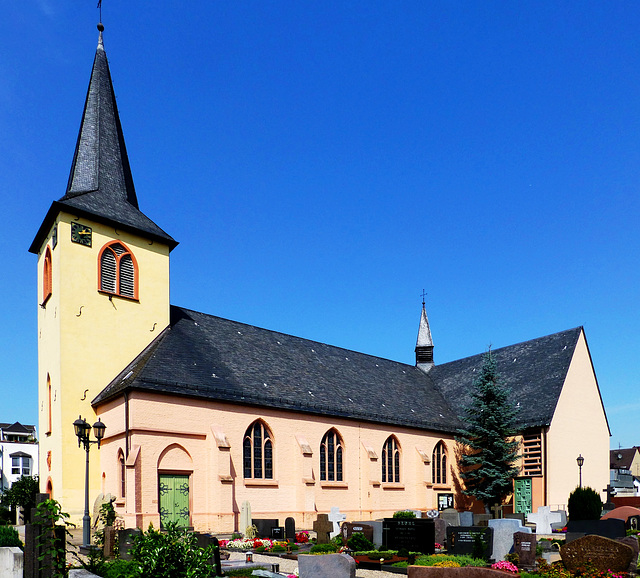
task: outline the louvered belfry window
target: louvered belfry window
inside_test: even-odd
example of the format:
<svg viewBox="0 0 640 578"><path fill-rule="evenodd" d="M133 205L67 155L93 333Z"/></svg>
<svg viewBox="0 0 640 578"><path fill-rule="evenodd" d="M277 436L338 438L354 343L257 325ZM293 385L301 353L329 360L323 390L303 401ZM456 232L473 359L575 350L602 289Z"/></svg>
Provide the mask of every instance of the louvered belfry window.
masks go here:
<svg viewBox="0 0 640 578"><path fill-rule="evenodd" d="M115 242L105 245L100 254L100 290L104 292L129 298L137 299L137 265L133 255L127 247L119 242Z"/></svg>

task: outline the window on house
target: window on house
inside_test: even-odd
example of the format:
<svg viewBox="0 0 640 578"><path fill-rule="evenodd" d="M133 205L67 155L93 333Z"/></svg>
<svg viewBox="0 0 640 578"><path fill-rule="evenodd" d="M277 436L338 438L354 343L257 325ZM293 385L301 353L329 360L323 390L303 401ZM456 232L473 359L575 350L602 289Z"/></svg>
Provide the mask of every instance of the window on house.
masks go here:
<svg viewBox="0 0 640 578"><path fill-rule="evenodd" d="M384 443L382 451L382 482L393 482L400 483L400 447L395 436L390 436Z"/></svg>
<svg viewBox="0 0 640 578"><path fill-rule="evenodd" d="M45 252L43 267L43 305L49 299L52 293L52 262L51 251L48 245Z"/></svg>
<svg viewBox="0 0 640 578"><path fill-rule="evenodd" d="M31 476L31 458L28 456L12 456L12 475Z"/></svg>
<svg viewBox="0 0 640 578"><path fill-rule="evenodd" d="M320 448L320 481L343 481L343 445L340 436L336 430L332 429L323 436Z"/></svg>
<svg viewBox="0 0 640 578"><path fill-rule="evenodd" d="M442 441L441 441L435 446L432 457L432 480L434 484L447 484L447 454L446 447Z"/></svg>
<svg viewBox="0 0 640 578"><path fill-rule="evenodd" d="M243 442L243 470L245 479L273 479L273 444L272 437L267 426L260 420L256 420L246 431Z"/></svg>
<svg viewBox="0 0 640 578"><path fill-rule="evenodd" d="M136 261L133 255L125 245L119 242L111 242L103 247L100 253L99 260L99 283L100 291L111 294L134 299L138 299L138 269Z"/></svg>

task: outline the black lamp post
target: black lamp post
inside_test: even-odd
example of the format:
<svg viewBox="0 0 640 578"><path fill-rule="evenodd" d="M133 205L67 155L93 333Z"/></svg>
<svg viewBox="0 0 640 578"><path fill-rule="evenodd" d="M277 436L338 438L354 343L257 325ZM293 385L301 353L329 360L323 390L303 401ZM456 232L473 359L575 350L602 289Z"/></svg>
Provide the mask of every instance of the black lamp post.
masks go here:
<svg viewBox="0 0 640 578"><path fill-rule="evenodd" d="M87 423L81 416L73 423L76 436L78 437L78 443L79 447L83 444L86 454L85 481L85 505L83 519L83 548L89 548L91 544L90 526L91 524L89 512L89 452L91 444L96 444L99 448L105 433L106 426L99 419L93 426L95 441L89 439L92 426Z"/></svg>
<svg viewBox="0 0 640 578"><path fill-rule="evenodd" d="M582 467L584 463L584 457L580 454L576 460L579 467L579 486L581 489L582 485Z"/></svg>

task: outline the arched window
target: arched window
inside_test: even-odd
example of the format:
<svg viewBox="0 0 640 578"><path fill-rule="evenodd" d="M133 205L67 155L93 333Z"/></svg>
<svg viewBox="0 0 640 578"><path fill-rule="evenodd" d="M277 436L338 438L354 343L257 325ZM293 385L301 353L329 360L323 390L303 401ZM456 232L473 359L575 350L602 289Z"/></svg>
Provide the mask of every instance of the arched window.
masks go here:
<svg viewBox="0 0 640 578"><path fill-rule="evenodd" d="M43 265L43 305L48 300L52 293L52 263L51 250L47 245Z"/></svg>
<svg viewBox="0 0 640 578"><path fill-rule="evenodd" d="M320 448L320 481L343 481L343 444L339 434L336 430L332 429L323 436Z"/></svg>
<svg viewBox="0 0 640 578"><path fill-rule="evenodd" d="M99 260L99 285L100 291L115 295L134 299L138 299L138 269L136 260L130 250L123 244L116 241L108 244L103 247L100 253Z"/></svg>
<svg viewBox="0 0 640 578"><path fill-rule="evenodd" d="M249 426L245 434L243 442L243 470L245 479L273 479L273 444L272 437L267 427L261 420L257 420Z"/></svg>
<svg viewBox="0 0 640 578"><path fill-rule="evenodd" d="M393 482L400 483L400 447L395 436L390 436L384 443L382 451L382 482Z"/></svg>
<svg viewBox="0 0 640 578"><path fill-rule="evenodd" d="M124 498L126 494L126 470L124 454L121 449L118 453L118 470L119 474L118 476L120 497Z"/></svg>
<svg viewBox="0 0 640 578"><path fill-rule="evenodd" d="M446 447L442 441L441 441L435 446L432 457L432 480L434 484L447 484L447 456Z"/></svg>

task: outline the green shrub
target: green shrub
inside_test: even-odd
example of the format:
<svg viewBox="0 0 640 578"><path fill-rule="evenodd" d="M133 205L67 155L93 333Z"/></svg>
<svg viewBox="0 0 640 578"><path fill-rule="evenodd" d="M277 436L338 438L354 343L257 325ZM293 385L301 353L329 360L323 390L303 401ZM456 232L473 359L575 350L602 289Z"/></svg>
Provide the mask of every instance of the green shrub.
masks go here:
<svg viewBox="0 0 640 578"><path fill-rule="evenodd" d="M378 551L374 551L372 552L371 552L367 555L369 559L378 561L379 559L390 560L395 555L388 551L382 552Z"/></svg>
<svg viewBox="0 0 640 578"><path fill-rule="evenodd" d="M156 531L151 524L147 532L136 537L130 553L137 565L140 575L146 578L209 578L211 574L210 560L216 547L212 545L204 549L197 546L197 539L195 534L184 529L178 529L176 524L168 523L164 532Z"/></svg>
<svg viewBox="0 0 640 578"><path fill-rule="evenodd" d="M105 578L138 578L139 576L138 566L134 561L130 561L119 559L111 561L106 561L101 575Z"/></svg>
<svg viewBox="0 0 640 578"><path fill-rule="evenodd" d="M589 520L599 520L602 512L602 503L599 494L593 489L589 487L576 488L570 495L568 501L568 515L570 521Z"/></svg>
<svg viewBox="0 0 640 578"><path fill-rule="evenodd" d="M23 550L23 544L21 540L17 531L13 527L9 526L0 526L0 547L18 547Z"/></svg>
<svg viewBox="0 0 640 578"><path fill-rule="evenodd" d="M398 511L393 514L393 518L407 519L411 519L416 518L416 516L415 512L407 510L402 510L404 511Z"/></svg>
<svg viewBox="0 0 640 578"><path fill-rule="evenodd" d="M296 544L290 544L291 549L292 551L296 551L299 550L299 546Z"/></svg>
<svg viewBox="0 0 640 578"><path fill-rule="evenodd" d="M487 562L483 559L474 558L470 556L462 555L454 556L456 555L443 555L439 555L421 556L416 560L415 564L421 566L432 566L438 563L448 561L457 563L462 567L468 566L477 567L485 567Z"/></svg>
<svg viewBox="0 0 640 578"><path fill-rule="evenodd" d="M266 548L265 546L260 546L256 548L255 547L255 552L258 553L260 553L265 552Z"/></svg>
<svg viewBox="0 0 640 578"><path fill-rule="evenodd" d="M277 553L280 552L286 552L286 547L282 545L278 544L276 544L271 548L271 552Z"/></svg>
<svg viewBox="0 0 640 578"><path fill-rule="evenodd" d="M333 544L316 544L310 548L310 554L323 553L333 553L337 552L337 547Z"/></svg>
<svg viewBox="0 0 640 578"><path fill-rule="evenodd" d="M355 551L368 550L374 550L374 544L367 539L362 532L354 532L348 541L347 544L350 549Z"/></svg>

